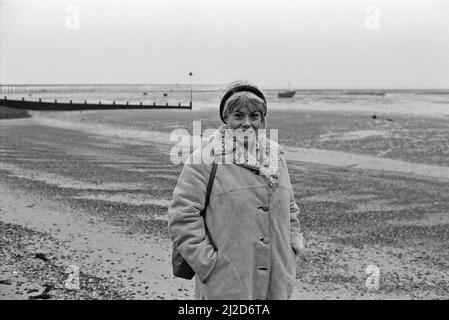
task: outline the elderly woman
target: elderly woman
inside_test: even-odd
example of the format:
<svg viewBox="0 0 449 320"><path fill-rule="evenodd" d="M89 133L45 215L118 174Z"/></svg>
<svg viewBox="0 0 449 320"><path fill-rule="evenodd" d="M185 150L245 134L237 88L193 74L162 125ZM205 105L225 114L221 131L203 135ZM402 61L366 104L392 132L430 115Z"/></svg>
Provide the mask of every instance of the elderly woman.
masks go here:
<svg viewBox="0 0 449 320"><path fill-rule="evenodd" d="M197 299L288 299L293 293L296 269L296 256L304 247L298 218L299 210L295 200L283 152L279 146L257 130L266 128L267 105L265 96L256 86L244 81L233 83L225 90L220 105L220 117L225 124L211 136L209 142L193 153L191 157L207 149L212 151L214 161L218 163L208 206L204 209L207 187L212 165L205 162L185 164L173 193L173 200L169 208L169 234L180 253L195 272L195 293ZM243 133L247 139L234 139L233 133ZM205 219L199 214L206 209ZM226 157L232 161L222 160Z"/></svg>

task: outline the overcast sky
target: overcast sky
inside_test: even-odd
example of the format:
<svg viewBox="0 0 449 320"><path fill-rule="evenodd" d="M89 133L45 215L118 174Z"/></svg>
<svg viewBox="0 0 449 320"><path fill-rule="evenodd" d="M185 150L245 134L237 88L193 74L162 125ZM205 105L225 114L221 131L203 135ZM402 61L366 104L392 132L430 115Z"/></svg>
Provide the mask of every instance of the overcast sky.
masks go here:
<svg viewBox="0 0 449 320"><path fill-rule="evenodd" d="M449 88L449 0L333 1L316 0L236 1L129 1L34 1L0 0L0 83L189 83L188 72L193 72L193 82L219 84L245 77L265 87L286 87L290 81L294 88Z"/></svg>

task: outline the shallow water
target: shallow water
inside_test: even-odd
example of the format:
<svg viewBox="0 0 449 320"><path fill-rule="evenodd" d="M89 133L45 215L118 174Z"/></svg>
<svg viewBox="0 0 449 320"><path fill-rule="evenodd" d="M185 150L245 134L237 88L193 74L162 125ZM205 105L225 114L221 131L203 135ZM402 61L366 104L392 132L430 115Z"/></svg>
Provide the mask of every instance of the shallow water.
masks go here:
<svg viewBox="0 0 449 320"><path fill-rule="evenodd" d="M449 90L361 90L357 91L345 90L297 90L295 97L282 99L277 97L279 90L265 88L264 92L268 100L269 110L286 110L345 111L371 113L413 115L436 117L449 116ZM145 104L160 103L179 104L177 103L187 104L190 100L190 86L170 84L166 85L126 86L110 86L105 89L92 88L89 92L61 92L51 93L45 92L26 94L27 93L5 94L9 99L19 99L23 97L27 100L53 101L56 99L60 102L79 102L98 103L101 99L102 103L123 102L129 101L130 104L137 104L141 102ZM193 110L196 111L217 109L222 93L220 85L194 85L193 90ZM379 91L383 95L378 95Z"/></svg>

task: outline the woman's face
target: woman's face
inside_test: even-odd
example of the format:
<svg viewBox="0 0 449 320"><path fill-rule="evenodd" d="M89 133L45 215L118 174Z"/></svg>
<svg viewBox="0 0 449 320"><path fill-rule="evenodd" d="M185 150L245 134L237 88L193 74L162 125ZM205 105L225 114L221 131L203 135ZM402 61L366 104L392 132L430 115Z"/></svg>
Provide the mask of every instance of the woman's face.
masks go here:
<svg viewBox="0 0 449 320"><path fill-rule="evenodd" d="M259 111L251 111L245 108L241 109L237 109L230 114L227 119L226 126L227 129L234 129L232 130L240 129L244 131L251 128L257 132L257 130L262 128L263 124L262 116Z"/></svg>

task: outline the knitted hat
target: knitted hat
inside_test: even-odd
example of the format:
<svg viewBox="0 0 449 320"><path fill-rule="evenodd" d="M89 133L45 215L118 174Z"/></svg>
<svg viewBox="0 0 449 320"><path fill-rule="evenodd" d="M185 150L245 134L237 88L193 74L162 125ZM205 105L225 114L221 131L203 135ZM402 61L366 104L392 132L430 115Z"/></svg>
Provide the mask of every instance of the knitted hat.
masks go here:
<svg viewBox="0 0 449 320"><path fill-rule="evenodd" d="M260 90L254 85L245 80L241 80L230 83L224 91L221 100L219 113L220 111L220 117L223 122L226 123L225 119L223 117L223 112L226 102L233 94L244 91L250 92L254 94L263 100L266 104L267 102L265 97L261 90ZM266 115L265 113L264 116Z"/></svg>

